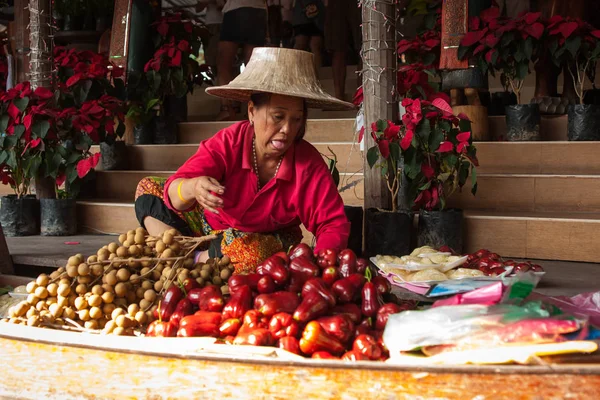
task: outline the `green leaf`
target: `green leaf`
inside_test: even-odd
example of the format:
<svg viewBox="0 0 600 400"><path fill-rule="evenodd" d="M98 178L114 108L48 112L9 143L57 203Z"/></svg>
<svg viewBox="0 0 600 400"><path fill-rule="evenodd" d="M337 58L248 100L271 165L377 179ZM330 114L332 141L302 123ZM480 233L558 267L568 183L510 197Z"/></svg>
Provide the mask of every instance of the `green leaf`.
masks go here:
<svg viewBox="0 0 600 400"><path fill-rule="evenodd" d="M155 98L148 101L148 103L146 105L146 112L148 112L152 109L159 103L160 99L159 98Z"/></svg>
<svg viewBox="0 0 600 400"><path fill-rule="evenodd" d="M6 149L10 149L14 148L17 144L19 140L19 138L13 135L9 136L7 136L3 138L4 140L4 146Z"/></svg>
<svg viewBox="0 0 600 400"><path fill-rule="evenodd" d="M526 39L524 43L524 53L527 60L531 60L533 56L533 39L530 37Z"/></svg>
<svg viewBox="0 0 600 400"><path fill-rule="evenodd" d="M426 54L425 55L422 60L422 64L425 66L427 66L433 64L435 61L437 56L435 52L430 52Z"/></svg>
<svg viewBox="0 0 600 400"><path fill-rule="evenodd" d="M474 166L471 170L471 187L472 185L471 192L474 196L475 195L477 191L477 185L478 187L477 180L477 174L476 169Z"/></svg>
<svg viewBox="0 0 600 400"><path fill-rule="evenodd" d="M524 62L526 63L522 63L518 64L516 74L516 78L519 80L524 80L529 74L529 62Z"/></svg>
<svg viewBox="0 0 600 400"><path fill-rule="evenodd" d="M46 167L46 175L55 178L58 176L59 169L62 162L62 157L59 152L53 153L47 152L45 157L46 161L45 169Z"/></svg>
<svg viewBox="0 0 600 400"><path fill-rule="evenodd" d="M29 103L29 99L28 97L24 97L22 98L18 98L13 100L13 104L20 110L18 111L24 112L27 107Z"/></svg>
<svg viewBox="0 0 600 400"><path fill-rule="evenodd" d="M452 174L450 172L446 172L438 175L437 179L443 183L444 183L449 179Z"/></svg>
<svg viewBox="0 0 600 400"><path fill-rule="evenodd" d="M377 145L375 145L368 150L367 155L367 160L370 167L372 169L377 162L379 158L379 149Z"/></svg>
<svg viewBox="0 0 600 400"><path fill-rule="evenodd" d="M430 122L427 118L423 118L418 126L416 130L416 134L420 137L423 142L428 143L429 141L429 136L431 133L431 127Z"/></svg>
<svg viewBox="0 0 600 400"><path fill-rule="evenodd" d="M4 163L8 158L9 156L7 151L1 151L0 154L0 165Z"/></svg>
<svg viewBox="0 0 600 400"><path fill-rule="evenodd" d="M0 118L0 133L4 133L6 130L8 126L9 120L9 116L7 115L2 115Z"/></svg>
<svg viewBox="0 0 600 400"><path fill-rule="evenodd" d="M452 154L445 158L445 162L449 167L451 169L457 165L458 159L456 155Z"/></svg>
<svg viewBox="0 0 600 400"><path fill-rule="evenodd" d="M398 143L394 142L393 142L389 144L390 156L395 162L399 161L401 158L401 149Z"/></svg>
<svg viewBox="0 0 600 400"><path fill-rule="evenodd" d="M20 140L22 136L25 132L25 128L24 125L20 124L18 125L16 125L14 129L14 133L12 136L16 138L18 140Z"/></svg>
<svg viewBox="0 0 600 400"><path fill-rule="evenodd" d="M469 47L463 46L459 46L457 54L458 55L458 59L462 60L466 58L467 52L469 51Z"/></svg>
<svg viewBox="0 0 600 400"><path fill-rule="evenodd" d="M565 47L569 52L572 56L574 58L576 57L579 50L581 46L582 42L581 36L578 36L574 35L567 39L565 43Z"/></svg>
<svg viewBox="0 0 600 400"><path fill-rule="evenodd" d="M409 179L415 179L421 172L421 164L418 159L417 154L415 151L410 158L407 160L405 158L405 173Z"/></svg>
<svg viewBox="0 0 600 400"><path fill-rule="evenodd" d="M429 189L431 186L431 181L428 181L427 183L419 187L419 191L423 191Z"/></svg>
<svg viewBox="0 0 600 400"><path fill-rule="evenodd" d="M33 133L39 138L45 139L43 138L45 138L50 127L50 123L49 122L45 120L40 120L42 121L37 121L33 124L32 129L32 133Z"/></svg>
<svg viewBox="0 0 600 400"><path fill-rule="evenodd" d="M381 119L376 122L376 125L378 132L383 132L388 126L388 122L385 120Z"/></svg>
<svg viewBox="0 0 600 400"><path fill-rule="evenodd" d="M440 211L444 210L446 207L446 201L445 197L441 196L439 197L440 205Z"/></svg>
<svg viewBox="0 0 600 400"><path fill-rule="evenodd" d="M41 155L36 155L38 156L31 157L26 164L25 169L25 174L30 178L35 178L40 167L42 163L42 159Z"/></svg>
<svg viewBox="0 0 600 400"><path fill-rule="evenodd" d="M525 54L520 50L522 49L518 49L513 55L516 61L520 63L521 62L525 59Z"/></svg>
<svg viewBox="0 0 600 400"><path fill-rule="evenodd" d="M459 123L459 128L461 132L470 132L471 130L471 122L467 120L460 120Z"/></svg>
<svg viewBox="0 0 600 400"><path fill-rule="evenodd" d="M17 158L14 149L12 149L7 151L8 153L8 160L7 158L6 163L14 172L17 168Z"/></svg>
<svg viewBox="0 0 600 400"><path fill-rule="evenodd" d="M423 88L419 85L415 85L414 87L413 85L413 89L416 89L419 94L423 100L427 98L427 96Z"/></svg>
<svg viewBox="0 0 600 400"><path fill-rule="evenodd" d="M509 32L502 36L501 43L501 45L502 47L510 45L513 41L515 36L513 32Z"/></svg>
<svg viewBox="0 0 600 400"><path fill-rule="evenodd" d="M78 179L78 175L76 167L76 165L69 165L66 170L66 174L67 182L71 184L77 179Z"/></svg>
<svg viewBox="0 0 600 400"><path fill-rule="evenodd" d="M434 129L434 130L432 135L430 136L429 141L429 145L430 151L434 151L438 149L442 141L444 141L444 137L445 137L443 132L439 125Z"/></svg>

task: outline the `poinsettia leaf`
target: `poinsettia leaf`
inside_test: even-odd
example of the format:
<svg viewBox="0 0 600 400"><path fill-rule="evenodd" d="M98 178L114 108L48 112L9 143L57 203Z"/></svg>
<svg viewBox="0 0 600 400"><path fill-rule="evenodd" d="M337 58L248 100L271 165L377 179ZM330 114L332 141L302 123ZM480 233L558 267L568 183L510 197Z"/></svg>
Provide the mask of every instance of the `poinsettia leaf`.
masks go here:
<svg viewBox="0 0 600 400"><path fill-rule="evenodd" d="M476 194L477 188L477 177L476 168L474 167L472 167L471 172L471 192L474 196Z"/></svg>
<svg viewBox="0 0 600 400"><path fill-rule="evenodd" d="M16 125L14 129L14 133L12 136L16 138L18 140L20 140L22 136L25 132L25 128L24 125L20 124L18 125Z"/></svg>
<svg viewBox="0 0 600 400"><path fill-rule="evenodd" d="M381 119L376 122L376 125L378 132L383 132L388 126L388 124L386 120Z"/></svg>
<svg viewBox="0 0 600 400"><path fill-rule="evenodd" d="M42 163L42 159L41 155L36 155L36 156L28 158L24 169L25 173L27 176L32 178L36 176L39 169Z"/></svg>
<svg viewBox="0 0 600 400"><path fill-rule="evenodd" d="M531 60L533 56L533 39L531 38L527 38L524 42L524 49L523 49L525 56L527 60Z"/></svg>
<svg viewBox="0 0 600 400"><path fill-rule="evenodd" d="M367 155L367 160L370 167L371 168L373 168L377 162L379 158L379 149L377 145L375 145L368 150Z"/></svg>
<svg viewBox="0 0 600 400"><path fill-rule="evenodd" d="M32 127L32 133L33 133L39 138L40 138L44 139L46 136L48 132L50 127L50 123L46 120L41 120L35 122Z"/></svg>
<svg viewBox="0 0 600 400"><path fill-rule="evenodd" d="M441 128L439 124L435 129L434 129L432 134L429 139L429 148L432 149L437 149L444 140L444 133Z"/></svg>
<svg viewBox="0 0 600 400"><path fill-rule="evenodd" d="M13 170L15 170L17 167L17 159L15 149L14 151L14 148L7 151L8 155L8 157L6 161L6 165L7 165Z"/></svg>
<svg viewBox="0 0 600 400"><path fill-rule="evenodd" d="M413 151L412 156L410 156L407 161L407 159L405 159L405 168L404 168L406 176L410 179L415 179L421 172L421 164L418 159L417 157L417 153Z"/></svg>
<svg viewBox="0 0 600 400"><path fill-rule="evenodd" d="M429 189L431 186L431 181L426 182L424 185L423 185L419 187L420 192L421 191Z"/></svg>
<svg viewBox="0 0 600 400"><path fill-rule="evenodd" d="M22 98L17 98L13 100L13 103L17 108L20 112L24 112L27 107L29 103L29 99L28 97L24 97Z"/></svg>
<svg viewBox="0 0 600 400"><path fill-rule="evenodd" d="M76 180L78 179L78 175L77 166L75 165L68 165L66 171L66 178L68 183L71 184Z"/></svg>
<svg viewBox="0 0 600 400"><path fill-rule="evenodd" d="M525 55L523 51L520 50L522 49L518 49L513 55L515 59L517 62L521 62L525 59Z"/></svg>
<svg viewBox="0 0 600 400"><path fill-rule="evenodd" d="M452 174L449 172L445 172L447 173L442 173L437 176L437 178L440 182L444 183L449 179Z"/></svg>
<svg viewBox="0 0 600 400"><path fill-rule="evenodd" d="M421 61L424 66L428 66L433 64L436 61L437 55L435 52L431 51L431 52L426 53L423 57Z"/></svg>
<svg viewBox="0 0 600 400"><path fill-rule="evenodd" d="M401 150L399 144L395 142L391 142L389 146L390 152L390 157L397 162L401 159Z"/></svg>
<svg viewBox="0 0 600 400"><path fill-rule="evenodd" d="M572 57L576 57L582 43L582 40L580 36L574 36L569 38L568 38L565 43L565 47Z"/></svg>
<svg viewBox="0 0 600 400"><path fill-rule="evenodd" d="M450 168L448 169L452 169L456 166L458 159L454 154L452 154L446 157L444 163Z"/></svg>
<svg viewBox="0 0 600 400"><path fill-rule="evenodd" d="M385 161L381 163L381 173L382 177L386 177L388 173L388 170L389 166L388 162Z"/></svg>
<svg viewBox="0 0 600 400"><path fill-rule="evenodd" d="M516 74L516 78L519 80L524 80L529 74L529 64L528 62L518 63Z"/></svg>
<svg viewBox="0 0 600 400"><path fill-rule="evenodd" d="M416 89L422 99L426 99L427 97L427 96L423 88L419 85L416 85L412 88L415 89Z"/></svg>
<svg viewBox="0 0 600 400"><path fill-rule="evenodd" d="M515 37L514 33L510 32L502 36L501 42L501 46L503 47L508 46L514 41Z"/></svg>
<svg viewBox="0 0 600 400"><path fill-rule="evenodd" d="M0 117L0 133L4 133L6 130L8 126L9 120L9 116L5 114Z"/></svg>
<svg viewBox="0 0 600 400"><path fill-rule="evenodd" d="M3 137L4 141L3 145L6 149L10 149L14 148L17 144L19 140L15 135L10 135L12 136L7 136Z"/></svg>
<svg viewBox="0 0 600 400"><path fill-rule="evenodd" d="M465 59L470 49L469 47L460 45L462 46L459 46L457 53L458 58L461 60Z"/></svg>
<svg viewBox="0 0 600 400"><path fill-rule="evenodd" d="M444 197L442 196L441 195L439 199L440 203L440 211L443 211L446 207L446 201Z"/></svg>
<svg viewBox="0 0 600 400"><path fill-rule="evenodd" d="M0 165L4 163L8 158L8 152L4 150L2 151L0 151Z"/></svg>
<svg viewBox="0 0 600 400"><path fill-rule="evenodd" d="M416 130L416 134L420 137L422 142L428 143L429 141L429 136L431 132L431 127L430 122L428 119L424 118L418 125Z"/></svg>

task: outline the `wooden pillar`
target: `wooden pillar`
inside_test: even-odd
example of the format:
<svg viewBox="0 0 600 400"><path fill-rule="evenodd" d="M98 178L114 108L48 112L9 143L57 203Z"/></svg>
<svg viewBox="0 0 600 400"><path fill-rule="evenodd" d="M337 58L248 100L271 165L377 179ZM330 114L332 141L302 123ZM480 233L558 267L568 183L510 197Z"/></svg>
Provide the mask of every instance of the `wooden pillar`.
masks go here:
<svg viewBox="0 0 600 400"><path fill-rule="evenodd" d="M0 224L0 274L14 274L14 267L12 261L5 238L2 227Z"/></svg>
<svg viewBox="0 0 600 400"><path fill-rule="evenodd" d="M52 85L53 55L52 51L51 4L51 0L29 0L29 11L30 19L29 24L30 30L29 34L30 52L30 70L29 72L32 88L43 87L51 89Z"/></svg>
<svg viewBox="0 0 600 400"><path fill-rule="evenodd" d="M14 44L15 64L16 69L15 74L15 79L16 83L27 81L28 77L27 74L29 70L29 13L28 8L29 0L15 0L14 4L15 16Z"/></svg>
<svg viewBox="0 0 600 400"><path fill-rule="evenodd" d="M395 98L397 60L396 47L396 0L364 0L362 8L362 19L363 45L362 49L363 69L364 112L366 133L364 137L365 150L369 148L375 144L370 134L371 124L379 119L397 120L398 107ZM364 203L365 209L374 207L378 208L391 209L391 196L380 170L376 168L371 169L368 164L365 151L364 168Z"/></svg>

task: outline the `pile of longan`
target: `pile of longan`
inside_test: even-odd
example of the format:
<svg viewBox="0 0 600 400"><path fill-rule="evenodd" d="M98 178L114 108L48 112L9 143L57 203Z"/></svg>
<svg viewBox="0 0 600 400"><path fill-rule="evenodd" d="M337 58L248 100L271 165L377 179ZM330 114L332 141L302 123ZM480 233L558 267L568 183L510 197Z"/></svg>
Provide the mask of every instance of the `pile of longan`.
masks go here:
<svg viewBox="0 0 600 400"><path fill-rule="evenodd" d="M171 285L184 282L187 278L194 279L202 286L212 284L220 286L223 293L227 294L227 282L234 269L227 256L220 259L211 259L206 263L194 264L193 239L178 236L176 231L168 231L159 237L150 237L142 227L119 236L119 243L111 242L86 259L80 254L70 257L65 267L61 267L49 274L42 274L27 285L27 299L10 308L8 322L32 326L55 327L78 325L88 330L101 330L103 334L132 335L137 330L141 330L155 319L154 315L161 293Z"/></svg>

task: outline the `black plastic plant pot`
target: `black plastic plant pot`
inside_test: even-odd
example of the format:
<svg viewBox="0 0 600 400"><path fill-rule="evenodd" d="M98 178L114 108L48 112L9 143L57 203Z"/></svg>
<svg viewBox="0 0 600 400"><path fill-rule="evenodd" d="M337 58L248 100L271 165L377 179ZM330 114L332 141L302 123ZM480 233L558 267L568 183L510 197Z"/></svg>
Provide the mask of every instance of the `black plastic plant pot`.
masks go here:
<svg viewBox="0 0 600 400"><path fill-rule="evenodd" d="M163 114L154 118L154 135L152 143L157 144L176 144L178 137L178 123L176 119L172 116Z"/></svg>
<svg viewBox="0 0 600 400"><path fill-rule="evenodd" d="M402 211L396 212L372 208L366 209L366 234L365 255L368 257L379 255L392 255L401 256L409 254L411 250L411 243L413 219L412 213Z"/></svg>
<svg viewBox="0 0 600 400"><path fill-rule="evenodd" d="M488 116L503 116L506 114L505 110L507 106L516 105L517 103L517 99L515 94L511 92L496 92L491 94L490 102L488 108Z"/></svg>
<svg viewBox="0 0 600 400"><path fill-rule="evenodd" d="M350 234L347 247L352 250L358 255L362 255L363 239L363 221L364 213L362 207L350 206L345 206L344 208L346 216L350 222L351 226Z"/></svg>
<svg viewBox="0 0 600 400"><path fill-rule="evenodd" d="M430 246L433 248L438 249L443 246L448 246L460 254L462 254L463 248L463 210L451 209L440 211L421 211L419 214L418 226L417 243L419 247L426 246Z"/></svg>
<svg viewBox="0 0 600 400"><path fill-rule="evenodd" d="M466 88L481 89L486 89L488 86L488 78L486 73L485 75L480 68L476 67L474 68L469 68L456 70L444 71L442 73L442 91L447 91L453 89L462 89Z"/></svg>
<svg viewBox="0 0 600 400"><path fill-rule="evenodd" d="M187 102L187 95L182 97L168 96L166 97L164 106L167 115L173 118L178 122L186 122L188 117Z"/></svg>
<svg viewBox="0 0 600 400"><path fill-rule="evenodd" d="M127 147L124 141L117 141L111 144L103 142L100 144L102 165L103 170L107 171L116 170L126 170L128 166Z"/></svg>
<svg viewBox="0 0 600 400"><path fill-rule="evenodd" d="M154 135L154 131L155 127L154 122L153 118L149 123L139 124L134 127L134 145L141 145L152 144Z"/></svg>
<svg viewBox="0 0 600 400"><path fill-rule="evenodd" d="M570 105L568 108L568 141L600 141L600 105Z"/></svg>
<svg viewBox="0 0 600 400"><path fill-rule="evenodd" d="M66 236L75 235L77 232L76 199L40 199L41 217L41 235L46 236Z"/></svg>
<svg viewBox="0 0 600 400"><path fill-rule="evenodd" d="M507 141L537 141L541 140L540 129L540 121L541 121L539 105L537 104L520 104L507 106L506 109Z"/></svg>
<svg viewBox="0 0 600 400"><path fill-rule="evenodd" d="M1 198L0 215L0 220L5 236L10 237L35 235L39 234L40 202L33 196L26 196L20 199L15 195L10 195Z"/></svg>

